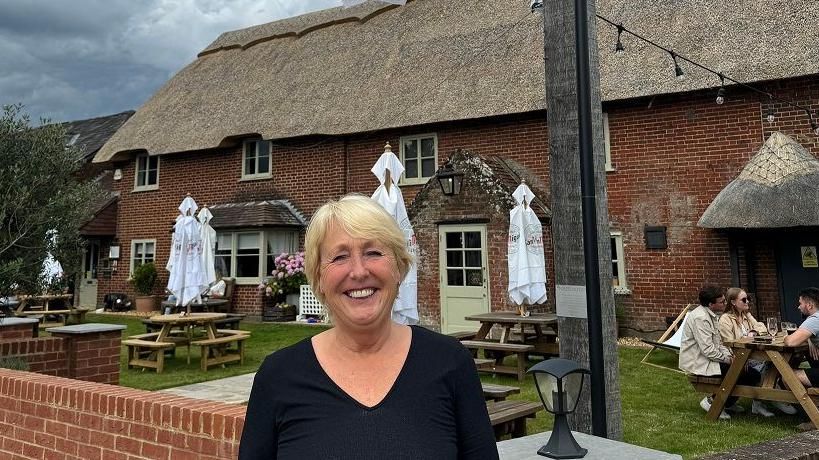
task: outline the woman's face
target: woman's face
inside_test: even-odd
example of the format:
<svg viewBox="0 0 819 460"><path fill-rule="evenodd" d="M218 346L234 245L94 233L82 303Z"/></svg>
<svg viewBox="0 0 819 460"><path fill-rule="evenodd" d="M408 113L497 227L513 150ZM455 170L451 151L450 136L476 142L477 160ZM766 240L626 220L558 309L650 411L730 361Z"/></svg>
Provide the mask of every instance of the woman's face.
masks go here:
<svg viewBox="0 0 819 460"><path fill-rule="evenodd" d="M749 305L750 299L745 291L742 291L738 294L737 298L732 301L736 308L741 314L749 310Z"/></svg>
<svg viewBox="0 0 819 460"><path fill-rule="evenodd" d="M336 324L359 328L381 323L390 320L392 307L398 291L400 276L393 254L382 244L376 241L351 237L341 226L331 224L325 237L320 246L320 261L321 265L319 286Z"/></svg>

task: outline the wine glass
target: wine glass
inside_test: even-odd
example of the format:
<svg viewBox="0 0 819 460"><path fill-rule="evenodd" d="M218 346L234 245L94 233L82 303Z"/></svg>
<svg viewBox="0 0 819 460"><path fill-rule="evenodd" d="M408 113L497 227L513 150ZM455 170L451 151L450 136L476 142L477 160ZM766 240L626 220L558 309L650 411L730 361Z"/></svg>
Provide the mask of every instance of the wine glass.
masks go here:
<svg viewBox="0 0 819 460"><path fill-rule="evenodd" d="M769 334L773 337L775 337L779 329L778 326L778 319L775 317L771 317L767 318L767 326Z"/></svg>

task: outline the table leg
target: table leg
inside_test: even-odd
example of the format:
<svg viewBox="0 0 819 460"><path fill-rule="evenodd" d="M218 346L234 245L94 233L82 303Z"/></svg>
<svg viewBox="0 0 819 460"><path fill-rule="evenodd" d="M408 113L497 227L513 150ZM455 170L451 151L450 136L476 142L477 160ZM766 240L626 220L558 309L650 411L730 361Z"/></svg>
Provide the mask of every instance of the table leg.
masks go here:
<svg viewBox="0 0 819 460"><path fill-rule="evenodd" d="M819 410L813 400L808 396L805 388L796 376L789 364L787 359L778 352L774 350L767 350L766 353L770 357L771 361L779 372L783 381L793 394L815 426L819 426Z"/></svg>
<svg viewBox="0 0 819 460"><path fill-rule="evenodd" d="M709 420L716 421L723 409L728 398L731 394L741 373L744 369L749 357L749 351L745 349L734 349L734 356L733 361L718 390L714 397L709 411L705 417Z"/></svg>
<svg viewBox="0 0 819 460"><path fill-rule="evenodd" d="M483 322L478 332L476 333L475 340L486 340L488 337L492 327L493 326L493 322Z"/></svg>

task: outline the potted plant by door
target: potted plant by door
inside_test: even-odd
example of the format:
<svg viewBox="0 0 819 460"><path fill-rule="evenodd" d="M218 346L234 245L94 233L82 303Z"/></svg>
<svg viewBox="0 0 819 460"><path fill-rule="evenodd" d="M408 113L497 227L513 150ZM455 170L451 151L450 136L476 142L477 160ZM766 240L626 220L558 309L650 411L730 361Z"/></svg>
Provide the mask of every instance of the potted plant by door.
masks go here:
<svg viewBox="0 0 819 460"><path fill-rule="evenodd" d="M134 289L137 295L135 297L136 310L140 312L150 312L158 309L159 304L157 301L158 299L152 295L157 279L157 271L153 263L144 263L135 268L130 280L130 282Z"/></svg>

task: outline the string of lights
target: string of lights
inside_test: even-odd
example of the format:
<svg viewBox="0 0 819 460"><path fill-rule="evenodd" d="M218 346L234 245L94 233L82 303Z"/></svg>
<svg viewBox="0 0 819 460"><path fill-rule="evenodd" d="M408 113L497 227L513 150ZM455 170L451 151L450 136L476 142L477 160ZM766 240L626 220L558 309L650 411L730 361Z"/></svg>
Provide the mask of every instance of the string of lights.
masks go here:
<svg viewBox="0 0 819 460"><path fill-rule="evenodd" d="M669 54L673 62L675 75L678 80L685 80L685 74L678 61L683 61L717 76L720 80L720 84L715 102L720 105L724 103L726 94L725 83L727 81L753 92L765 98L769 101L765 110L765 117L768 122L772 122L776 119L773 103L777 102L805 112L808 118L813 133L819 136L819 124L810 109L778 96L732 78L720 72L694 61L639 34L626 28L620 23L616 23L607 18L597 14L596 17L617 29L617 37L615 45L615 54L623 54L626 50L621 39L624 33L636 38Z"/></svg>

